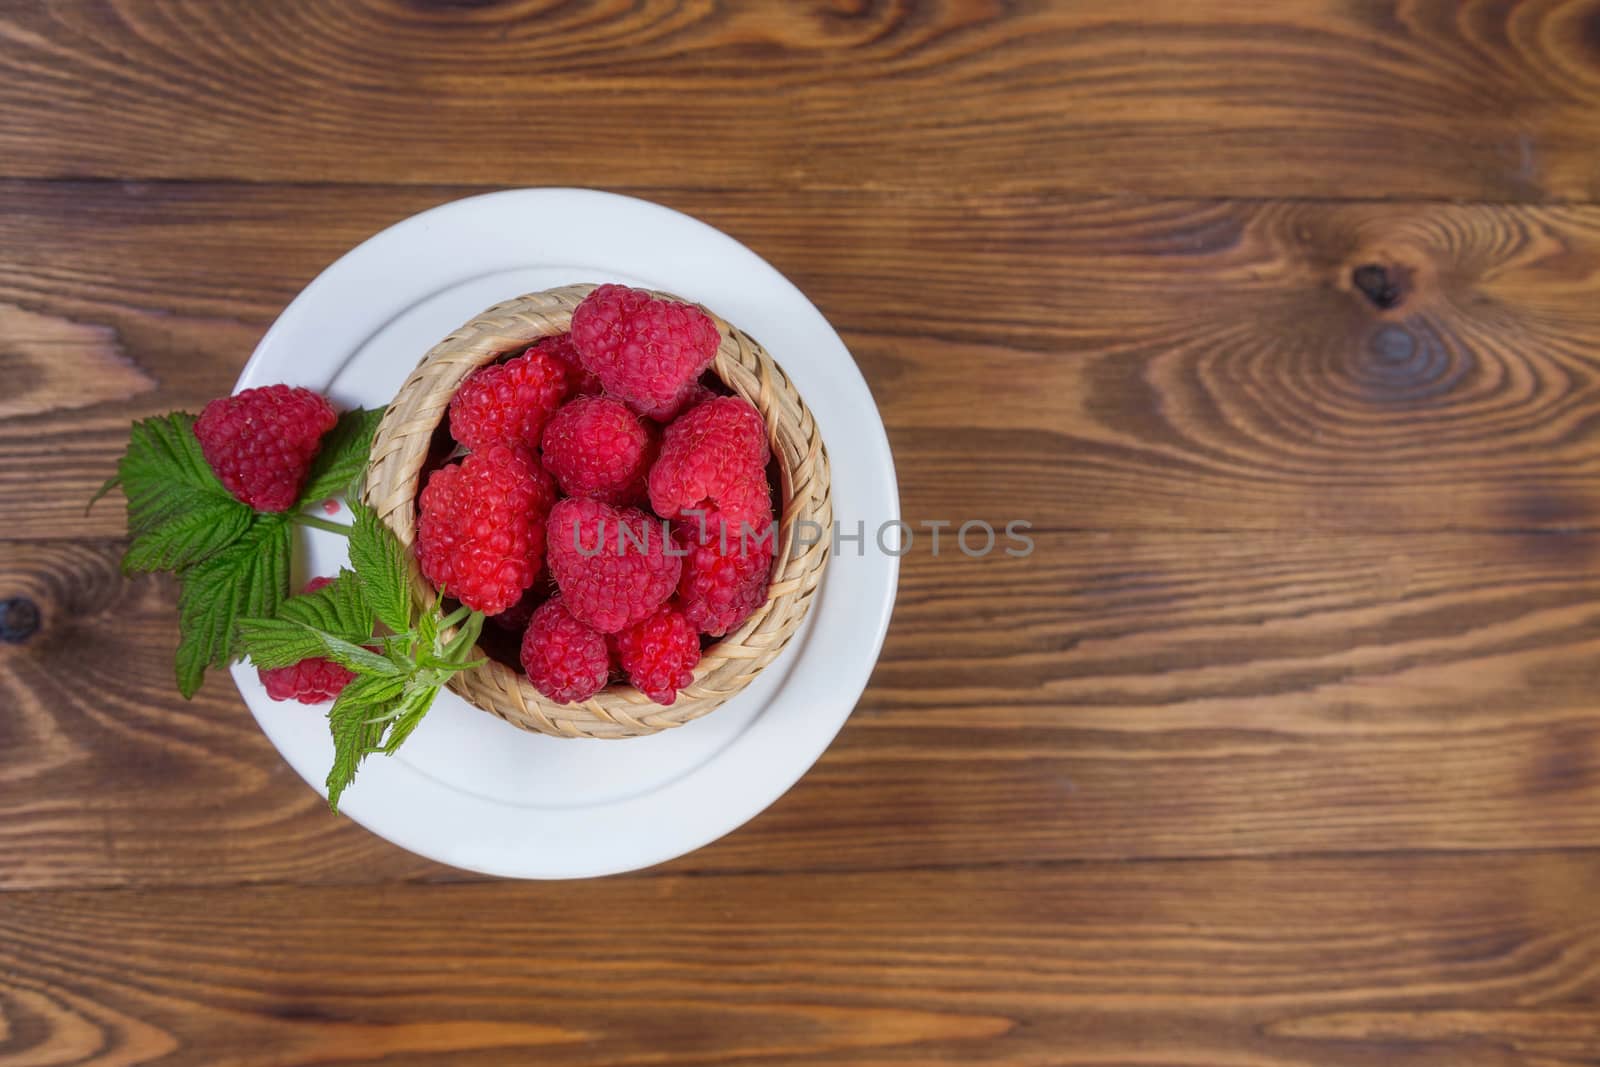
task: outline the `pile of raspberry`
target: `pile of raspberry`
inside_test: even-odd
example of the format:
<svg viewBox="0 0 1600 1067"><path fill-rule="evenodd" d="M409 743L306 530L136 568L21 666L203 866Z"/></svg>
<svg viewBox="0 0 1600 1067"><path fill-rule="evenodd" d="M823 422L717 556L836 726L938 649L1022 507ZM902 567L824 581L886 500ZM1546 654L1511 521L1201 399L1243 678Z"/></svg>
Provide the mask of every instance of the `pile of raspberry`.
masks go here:
<svg viewBox="0 0 1600 1067"><path fill-rule="evenodd" d="M766 599L776 542L766 426L753 405L727 392L709 371L721 339L715 322L698 307L617 285L596 288L574 311L570 334L550 337L470 375L452 399L447 420L455 454L429 475L418 499L417 555L423 573L436 587L521 637L518 658L535 688L554 702L577 703L624 679L659 704L668 705L690 684L704 647L740 626Z"/></svg>

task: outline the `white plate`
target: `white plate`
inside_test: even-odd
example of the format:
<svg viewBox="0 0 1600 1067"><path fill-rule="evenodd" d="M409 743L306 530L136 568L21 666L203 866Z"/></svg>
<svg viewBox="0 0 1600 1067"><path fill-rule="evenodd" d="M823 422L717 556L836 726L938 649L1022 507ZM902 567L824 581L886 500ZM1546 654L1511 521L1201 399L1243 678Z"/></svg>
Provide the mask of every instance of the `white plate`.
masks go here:
<svg viewBox="0 0 1600 1067"><path fill-rule="evenodd" d="M869 390L840 338L799 290L755 253L707 224L647 201L584 189L525 189L478 196L440 206L396 224L347 253L305 288L262 339L235 388L285 382L321 389L341 407L384 405L428 348L479 311L511 296L573 282L622 282L674 291L711 308L758 339L788 372L813 412L832 460L834 510L846 533L865 523L866 545L845 542L829 563L808 619L783 654L739 697L696 722L652 737L615 741L558 739L525 733L445 692L398 756L369 758L340 804L344 814L402 848L453 866L512 878L574 878L633 870L683 855L733 830L769 806L806 772L836 735L863 690L889 624L899 563L872 543L879 525L899 518L896 481L886 435ZM320 793L333 755L325 719L317 709L267 699L253 668L235 665L233 678L263 730L295 770ZM344 541L334 534L305 530L297 557L296 581L333 571L344 559Z"/></svg>

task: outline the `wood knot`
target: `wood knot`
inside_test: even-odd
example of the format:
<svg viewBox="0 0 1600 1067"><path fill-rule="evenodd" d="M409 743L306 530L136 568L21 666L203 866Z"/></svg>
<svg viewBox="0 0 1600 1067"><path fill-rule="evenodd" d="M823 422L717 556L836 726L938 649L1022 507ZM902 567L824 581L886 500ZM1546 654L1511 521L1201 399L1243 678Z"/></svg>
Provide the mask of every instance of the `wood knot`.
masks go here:
<svg viewBox="0 0 1600 1067"><path fill-rule="evenodd" d="M1395 325L1385 325L1372 336L1369 343L1372 352L1383 362L1393 364L1408 362L1416 352L1416 342L1410 333L1402 327Z"/></svg>
<svg viewBox="0 0 1600 1067"><path fill-rule="evenodd" d="M41 614L37 605L30 599L23 597L0 600L0 641L14 644L23 642L38 631L41 621Z"/></svg>
<svg viewBox="0 0 1600 1067"><path fill-rule="evenodd" d="M1379 264L1367 264L1355 268L1352 274L1352 284L1379 310L1389 310L1397 306L1404 300L1406 279L1402 271Z"/></svg>

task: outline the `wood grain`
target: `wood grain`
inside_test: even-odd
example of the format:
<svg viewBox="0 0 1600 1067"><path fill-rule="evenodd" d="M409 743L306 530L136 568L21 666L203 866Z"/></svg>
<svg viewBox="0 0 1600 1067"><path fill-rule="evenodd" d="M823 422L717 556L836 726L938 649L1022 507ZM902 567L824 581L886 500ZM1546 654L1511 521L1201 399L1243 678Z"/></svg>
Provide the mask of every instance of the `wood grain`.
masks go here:
<svg viewBox="0 0 1600 1067"><path fill-rule="evenodd" d="M1000 875L986 870L792 878L764 876L630 878L577 885L386 886L189 892L0 893L0 1059L19 1066L76 1063L262 1067L292 1064L914 1064L1236 1064L1254 1067L1579 1067L1600 1057L1600 930L1591 903L1600 889L1600 859L1543 855L1510 866L1495 856L1075 865Z"/></svg>
<svg viewBox="0 0 1600 1067"><path fill-rule="evenodd" d="M124 580L116 565L121 551L104 543L9 543L0 554L0 595L30 598L42 615L41 629L23 645L0 644L0 828L0 889L47 885L93 886L129 882L196 882L405 877L438 872L434 865L377 843L352 822L330 818L325 805L274 752L224 675L213 680L192 703L177 698L171 660L176 643L175 588L165 579Z"/></svg>
<svg viewBox="0 0 1600 1067"><path fill-rule="evenodd" d="M661 199L724 227L788 270L844 333L876 393L894 444L909 519L1025 519L1042 528L1327 531L1586 529L1600 527L1600 451L1590 430L1600 378L1600 207L1075 201L1026 195L924 200L877 193L813 192L786 197L668 192ZM110 470L130 417L199 404L226 389L266 325L303 284L351 243L461 190L8 184L0 187L0 304L117 347L135 378L107 377L90 405L61 410L59 395L25 391L0 429L0 504L33 536L115 536L120 518L114 502L84 520L81 504ZM1354 283L1361 267L1380 267L1395 289L1393 306L1381 308Z"/></svg>
<svg viewBox="0 0 1600 1067"><path fill-rule="evenodd" d="M1 16L0 174L30 177L195 178L308 182L383 181L765 189L1032 190L1196 196L1285 196L1592 200L1600 195L1600 166L1592 147L1600 126L1600 12L1590 0L1425 0L1421 2L1208 0L1009 5L973 0L932 3L601 3L254 0L64 0L9 4Z"/></svg>
<svg viewBox="0 0 1600 1067"><path fill-rule="evenodd" d="M883 870L1088 859L1591 847L1600 839L1600 723L1592 697L1600 683L1600 535L1253 537L1156 532L1136 536L1040 533L1031 558L970 560L956 551L906 556L896 620L870 689L834 747L794 791L744 830L675 864L672 870ZM24 646L0 646L0 701L10 709L0 747L0 887L175 886L286 881L357 882L452 876L331 818L260 733L223 677L189 705L174 697L169 664L176 639L171 586L151 579L125 584L115 573L115 544L13 543L0 568L0 596L28 595L43 611L44 629Z"/></svg>
<svg viewBox="0 0 1600 1067"><path fill-rule="evenodd" d="M1600 1063L1600 366L1600 12L1598 0L1079 0L1075 3L595 0L0 0L0 602L23 597L43 615L38 633L0 648L0 1065L7 1067L996 1064L1011 1067L1590 1067ZM709 220L779 265L839 328L874 390L895 450L903 514L916 530L884 656L842 735L799 785L748 826L699 852L639 875L573 884L502 883L434 866L335 818L282 761L222 677L188 704L172 691L173 585L119 576L120 500L82 509L119 454L129 420L222 395L275 315L316 273L361 239L421 209L492 187L561 184L626 189ZM924 521L1031 522L1031 556L933 554Z"/></svg>

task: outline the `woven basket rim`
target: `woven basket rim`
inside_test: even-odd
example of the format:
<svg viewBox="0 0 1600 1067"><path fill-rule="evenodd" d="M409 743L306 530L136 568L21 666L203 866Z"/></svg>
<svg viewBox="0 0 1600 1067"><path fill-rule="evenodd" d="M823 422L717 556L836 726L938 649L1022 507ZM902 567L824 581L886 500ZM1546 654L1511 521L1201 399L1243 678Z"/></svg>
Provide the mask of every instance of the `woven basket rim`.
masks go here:
<svg viewBox="0 0 1600 1067"><path fill-rule="evenodd" d="M773 576L767 600L745 623L707 649L695 671L695 681L669 707L655 704L631 686L612 686L581 704L556 704L537 692L524 674L496 661L454 677L450 687L474 705L523 729L565 737L622 738L660 732L704 715L736 695L783 649L805 618L828 560L829 537L807 544L798 531L832 529L831 473L826 450L813 416L786 374L757 341L706 308L722 338L712 369L726 385L761 411L780 476L780 510ZM409 550L415 535L415 504L422 466L457 386L473 371L542 337L569 331L572 309L596 286L586 282L525 294L486 309L430 349L400 389L375 433L363 496ZM435 594L412 553L406 552L414 595L424 601Z"/></svg>

